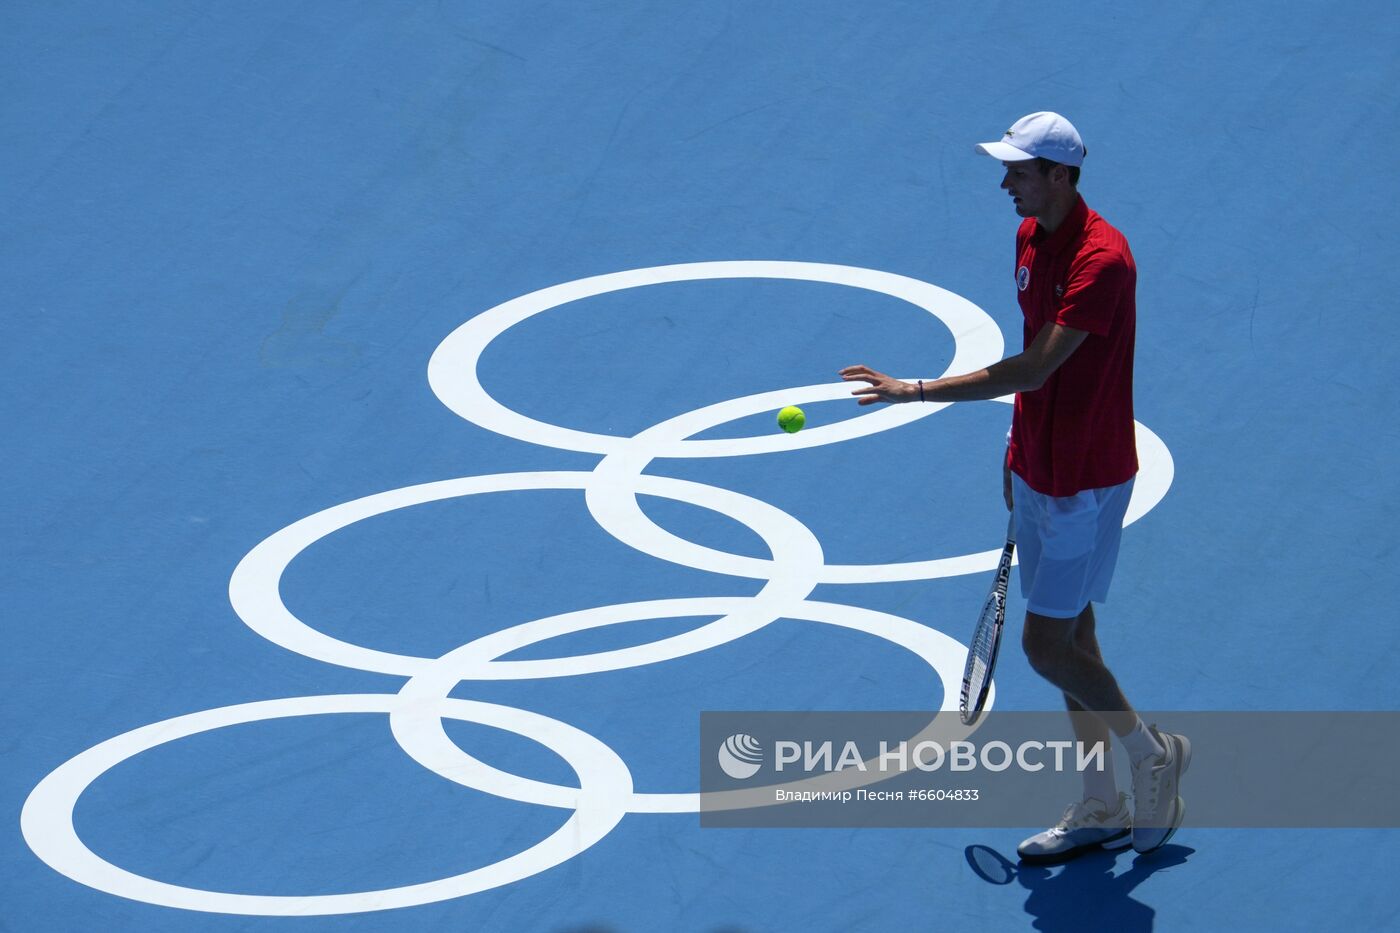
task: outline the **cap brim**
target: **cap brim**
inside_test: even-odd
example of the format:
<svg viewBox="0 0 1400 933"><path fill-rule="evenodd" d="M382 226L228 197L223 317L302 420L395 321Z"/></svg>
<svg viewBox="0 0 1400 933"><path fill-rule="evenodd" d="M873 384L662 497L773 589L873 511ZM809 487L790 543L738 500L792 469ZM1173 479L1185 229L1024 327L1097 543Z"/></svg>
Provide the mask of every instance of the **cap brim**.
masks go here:
<svg viewBox="0 0 1400 933"><path fill-rule="evenodd" d="M1004 162L1029 160L1036 157L1005 142L989 142L976 145L976 150L980 153Z"/></svg>

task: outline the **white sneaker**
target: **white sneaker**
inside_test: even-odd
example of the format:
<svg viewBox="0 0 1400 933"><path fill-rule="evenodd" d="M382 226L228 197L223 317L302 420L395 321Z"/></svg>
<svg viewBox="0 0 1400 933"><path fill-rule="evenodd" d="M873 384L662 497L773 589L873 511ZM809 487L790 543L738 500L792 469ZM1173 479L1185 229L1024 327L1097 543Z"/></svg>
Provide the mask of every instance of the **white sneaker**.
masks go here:
<svg viewBox="0 0 1400 933"><path fill-rule="evenodd" d="M1179 794L1179 783L1190 764L1191 750L1189 741L1182 735L1159 732L1155 726L1148 727L1166 751L1162 756L1148 756L1133 764L1133 779L1134 806L1132 824L1132 844L1137 853L1146 853L1161 847L1172 837L1184 820L1185 806Z"/></svg>
<svg viewBox="0 0 1400 933"><path fill-rule="evenodd" d="M1112 811L1101 801L1091 798L1070 805L1056 825L1022 842L1016 850L1024 862L1048 862L1065 860L1092 848L1121 849L1130 844L1131 819L1125 795L1120 791Z"/></svg>

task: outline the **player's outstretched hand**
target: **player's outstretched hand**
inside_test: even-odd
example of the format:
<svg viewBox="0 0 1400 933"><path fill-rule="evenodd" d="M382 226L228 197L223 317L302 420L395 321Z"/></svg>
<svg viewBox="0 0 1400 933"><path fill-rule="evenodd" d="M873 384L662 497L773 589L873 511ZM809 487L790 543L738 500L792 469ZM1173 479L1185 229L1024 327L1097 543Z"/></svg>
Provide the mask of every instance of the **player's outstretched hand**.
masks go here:
<svg viewBox="0 0 1400 933"><path fill-rule="evenodd" d="M853 365L838 371L844 381L863 381L870 384L851 393L858 398L859 405L868 405L880 402L896 403L909 401L918 395L917 387L891 377L862 365Z"/></svg>

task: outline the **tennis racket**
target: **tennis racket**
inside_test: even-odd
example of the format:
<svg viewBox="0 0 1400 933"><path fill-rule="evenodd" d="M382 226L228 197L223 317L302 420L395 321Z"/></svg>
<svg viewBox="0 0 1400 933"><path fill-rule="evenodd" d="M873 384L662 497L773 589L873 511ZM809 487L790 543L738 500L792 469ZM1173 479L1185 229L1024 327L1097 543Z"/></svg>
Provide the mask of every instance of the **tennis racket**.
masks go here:
<svg viewBox="0 0 1400 933"><path fill-rule="evenodd" d="M1014 513L1008 523L1007 540L1002 552L992 586L984 602L971 643L963 677L960 699L960 713L962 722L967 726L975 723L984 707L991 684L1004 624L1006 600L1012 561L1015 546Z"/></svg>

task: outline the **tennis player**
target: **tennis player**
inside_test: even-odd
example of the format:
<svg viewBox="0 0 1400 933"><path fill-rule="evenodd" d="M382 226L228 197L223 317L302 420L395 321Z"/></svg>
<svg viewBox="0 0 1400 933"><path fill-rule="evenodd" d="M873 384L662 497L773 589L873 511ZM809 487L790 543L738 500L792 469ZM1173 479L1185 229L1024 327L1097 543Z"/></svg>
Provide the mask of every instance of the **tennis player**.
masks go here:
<svg viewBox="0 0 1400 933"><path fill-rule="evenodd" d="M976 372L913 384L857 364L840 371L843 380L869 383L853 392L861 404L992 399L1015 392L1014 414L1003 465L1004 497L1014 516L1022 590L1028 606L1022 644L1032 668L1061 690L1070 712L1093 711L1094 716L1073 716L1078 740L1092 744L1118 736L1132 764L1132 809L1118 786L1109 755L1104 772L1084 771L1084 794L1053 827L1024 841L1017 850L1026 861L1058 861L1100 846L1149 852L1163 845L1180 825L1185 811L1177 788L1192 754L1187 738L1143 724L1103 661L1095 635L1094 603L1106 600L1137 468L1132 399L1136 269L1126 238L1087 206L1077 189L1085 148L1073 124L1054 112L1036 112L1019 119L999 141L977 145L977 150L1004 163L1002 184L1023 219L1016 236L1015 282L1024 319L1022 352Z"/></svg>

